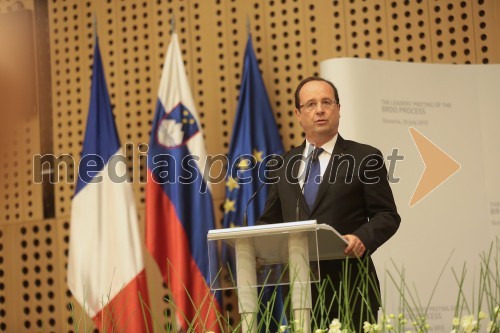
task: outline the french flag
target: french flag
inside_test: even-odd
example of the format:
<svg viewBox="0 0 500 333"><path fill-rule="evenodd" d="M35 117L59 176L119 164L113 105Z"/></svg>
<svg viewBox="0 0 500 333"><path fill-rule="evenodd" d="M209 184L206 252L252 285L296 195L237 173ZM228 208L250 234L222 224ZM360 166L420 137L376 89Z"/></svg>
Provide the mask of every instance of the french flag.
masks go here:
<svg viewBox="0 0 500 333"><path fill-rule="evenodd" d="M95 37L94 60L90 104L77 185L72 203L67 283L72 294L93 320L97 328L102 332L152 332L147 286L136 207L132 187L127 174L126 160L123 155L111 109L97 37Z"/></svg>
<svg viewBox="0 0 500 333"><path fill-rule="evenodd" d="M216 272L218 267L217 257L209 259L208 254L207 235L208 231L215 228L212 195L204 173L206 154L202 130L183 65L177 34L173 32L166 55L158 95L158 100L152 129L148 154L148 179L146 187L146 245L158 265L163 276L171 291L177 314L177 326L185 331L189 329L198 332L214 331L221 332L217 316L220 312L220 302L210 290L210 264Z"/></svg>

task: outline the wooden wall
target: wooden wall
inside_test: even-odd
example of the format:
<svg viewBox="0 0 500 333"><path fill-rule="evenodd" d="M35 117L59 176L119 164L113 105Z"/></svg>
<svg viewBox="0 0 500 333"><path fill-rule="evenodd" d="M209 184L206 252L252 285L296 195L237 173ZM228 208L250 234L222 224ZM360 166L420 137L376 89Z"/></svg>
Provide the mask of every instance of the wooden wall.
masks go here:
<svg viewBox="0 0 500 333"><path fill-rule="evenodd" d="M238 97L244 51L250 21L254 46L285 149L301 143L303 133L293 117L293 90L303 77L319 74L319 62L332 57L353 57L429 63L484 64L500 62L500 3L495 0L369 0L265 0L136 0L0 0L0 24L20 13L29 19L19 24L27 30L14 30L3 35L24 34L14 45L0 34L0 97L0 120L10 135L1 136L0 193L0 332L74 332L74 316L79 317L82 309L77 305L73 311L68 307L73 301L65 281L69 236L70 208L88 108L93 47L93 18L95 14L108 87L121 140L127 146L130 176L134 179L134 189L142 224L144 214L145 186L144 159L139 159L143 143L148 143L164 55L169 41L170 20L174 15L187 73L204 130L208 154L227 153ZM19 107L7 104L7 87L13 87L2 68L16 68L35 83L32 99L20 98L30 103ZM160 327L172 314L163 299L167 292L148 254L146 258L153 306ZM39 165L34 165L33 155L48 153L66 156L56 171L60 171L51 184L48 172L42 175ZM214 197L218 226L222 220L221 205L224 199L224 185L214 185ZM232 293L225 293L225 304L233 320L237 320L237 304ZM9 57L20 44L31 57ZM21 95L26 96L28 90L25 84Z"/></svg>

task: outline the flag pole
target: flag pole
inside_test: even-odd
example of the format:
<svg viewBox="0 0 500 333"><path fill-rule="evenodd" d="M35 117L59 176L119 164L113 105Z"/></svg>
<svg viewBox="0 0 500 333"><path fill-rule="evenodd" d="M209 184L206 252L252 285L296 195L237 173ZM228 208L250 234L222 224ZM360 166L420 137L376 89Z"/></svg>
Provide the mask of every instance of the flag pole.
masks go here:
<svg viewBox="0 0 500 333"><path fill-rule="evenodd" d="M173 13L170 21L171 29L171 31L170 31L172 35L175 31L175 17Z"/></svg>
<svg viewBox="0 0 500 333"><path fill-rule="evenodd" d="M251 33L251 27L250 18L248 14L247 13L246 20L246 25L247 31L247 35L250 35Z"/></svg>
<svg viewBox="0 0 500 333"><path fill-rule="evenodd" d="M93 20L93 27L94 39L98 38L97 37L97 16L95 12L94 11Z"/></svg>

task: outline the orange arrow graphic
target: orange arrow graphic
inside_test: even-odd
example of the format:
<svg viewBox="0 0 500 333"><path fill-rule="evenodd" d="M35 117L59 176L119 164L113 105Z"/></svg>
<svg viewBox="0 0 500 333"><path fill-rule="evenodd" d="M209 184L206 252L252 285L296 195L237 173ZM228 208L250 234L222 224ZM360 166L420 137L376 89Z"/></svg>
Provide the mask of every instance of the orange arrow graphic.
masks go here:
<svg viewBox="0 0 500 333"><path fill-rule="evenodd" d="M461 167L461 165L441 149L430 141L430 140L414 128L410 127L409 130L415 144L423 161L425 168L417 185L408 206L412 207L424 198L457 172Z"/></svg>

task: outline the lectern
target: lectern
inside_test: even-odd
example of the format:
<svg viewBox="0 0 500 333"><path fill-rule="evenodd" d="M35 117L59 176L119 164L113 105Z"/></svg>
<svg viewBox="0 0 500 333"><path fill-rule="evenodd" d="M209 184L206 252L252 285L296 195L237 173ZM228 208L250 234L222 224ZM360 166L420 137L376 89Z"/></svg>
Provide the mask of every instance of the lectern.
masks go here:
<svg viewBox="0 0 500 333"><path fill-rule="evenodd" d="M344 250L347 244L343 237L333 228L325 224L317 224L315 220L305 221L211 230L208 234L209 251L216 251L218 241L222 241L229 251L233 252L236 264L236 271L231 274L233 278L229 281L222 282L219 272L210 271L211 279L211 285L220 289L237 288L239 300L239 312L241 316L243 333L257 331L257 321L258 303L257 288L265 286L290 284L291 304L296 324L302 326L302 332L310 332L310 312L312 307L311 294L311 283L320 281L319 260L340 259L345 258ZM273 267L277 264L281 264L287 268L288 274L275 274ZM315 265L317 269L311 269L311 265Z"/></svg>

